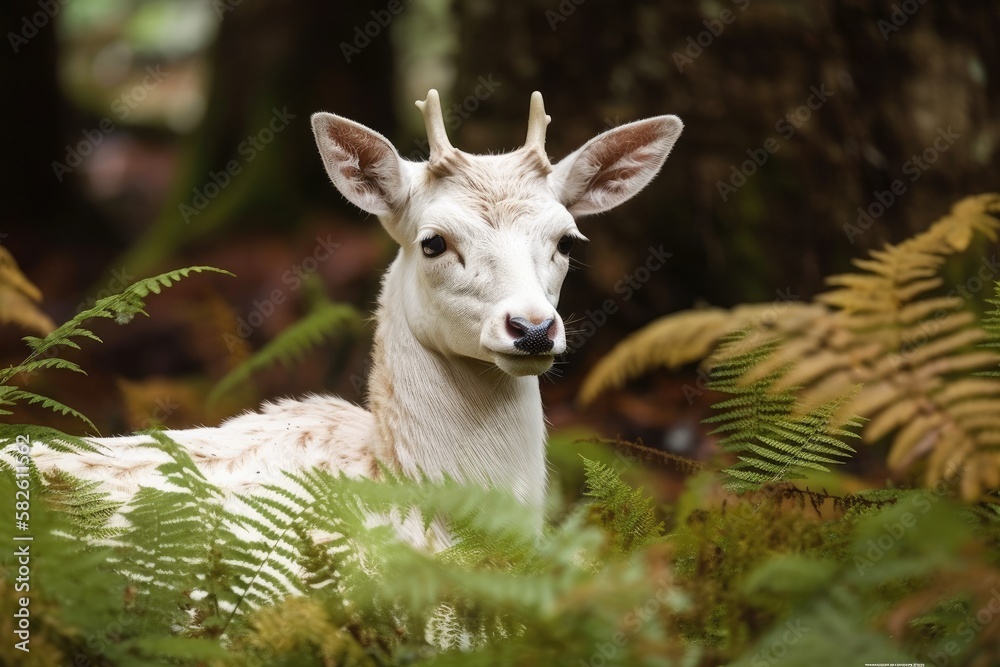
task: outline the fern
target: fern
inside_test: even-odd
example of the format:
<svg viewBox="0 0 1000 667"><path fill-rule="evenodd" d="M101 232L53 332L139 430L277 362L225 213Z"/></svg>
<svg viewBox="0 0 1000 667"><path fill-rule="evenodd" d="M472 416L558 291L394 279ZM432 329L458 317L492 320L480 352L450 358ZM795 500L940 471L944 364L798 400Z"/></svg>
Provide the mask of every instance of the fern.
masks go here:
<svg viewBox="0 0 1000 667"><path fill-rule="evenodd" d="M649 499L625 486L610 469L591 468L587 475L595 502L569 513L566 521L543 531L509 492L460 485L453 481L407 480L382 469L380 481L353 479L316 470L290 476L289 483L240 500L248 506L238 512L199 473L187 455L164 435L154 433L152 446L166 453L163 489L144 488L122 511L128 527L112 534L107 528L110 506L103 494L66 476L52 477L45 499L46 511L65 518L59 545L48 545L55 563L82 549L100 559L98 581L117 576L114 590L86 603L128 607L129 629L105 639L110 664L148 664L157 656L180 664L263 663L271 665L405 665L433 660L436 665L501 664L590 660L597 643L654 598L658 615L629 630L630 642L610 664L662 664L665 615L680 600L663 580L650 584L644 547L662 539L663 525L655 520ZM385 518L415 512L429 530L439 521L456 542L436 555L401 543ZM618 535L627 547L608 563L603 532ZM98 658L81 640L70 641L71 653ZM62 641L54 628L35 628L39 639ZM61 633L76 634L79 621L67 622ZM92 539L112 537L114 550ZM56 596L76 589L52 590Z"/></svg>
<svg viewBox="0 0 1000 667"><path fill-rule="evenodd" d="M164 477L169 490L144 488L132 500L124 514L131 527L126 542L143 557L125 562L124 568L134 586L141 590L149 607L164 615L159 622L167 626L189 627L195 636L217 637L222 635L234 619L239 620L247 609L256 607L275 597L301 588L294 576L288 577L288 569L279 564L275 573L272 546L246 532L243 518L226 507L222 493L208 483L186 453L163 434L153 432L154 444L150 445L165 452L170 459L157 469ZM156 581L155 587L142 584Z"/></svg>
<svg viewBox="0 0 1000 667"><path fill-rule="evenodd" d="M10 471L16 467L14 459L18 445L19 438L23 438L27 443L43 443L53 451L66 453L87 451L92 452L98 451L97 447L83 438L66 434L55 429L41 426L0 424L0 444L3 448L0 452L0 471L6 470Z"/></svg>
<svg viewBox="0 0 1000 667"><path fill-rule="evenodd" d="M358 311L350 305L335 303L323 300L313 306L307 315L283 331L275 338L219 381L209 394L208 401L210 405L239 385L249 381L254 373L278 363L288 368L301 361L309 351L321 345L327 340L341 334L345 328L356 328L361 320Z"/></svg>
<svg viewBox="0 0 1000 667"><path fill-rule="evenodd" d="M241 500L258 510L246 524L203 478L176 444L156 433L154 446L166 453L164 489L145 489L125 514L130 524L107 546L83 537L77 518L90 516L98 528L106 518L100 493L69 479L58 479L34 501L32 526L40 559L32 572L32 658L39 664L61 664L75 659L110 665L197 665L258 664L303 667L337 664L361 666L575 664L638 665L761 664L778 655L792 663L845 664L864 659L916 660L941 643L963 617L939 611L946 602L966 598L973 612L989 602L986 584L999 574L972 560L988 553L969 544L972 522L958 520L947 502L928 492L892 492L889 505L840 499L843 517L822 520L782 508L779 496L767 496L750 514L737 504L691 511L666 536L649 499L625 485L609 467L586 461L589 500L540 532L511 494L444 481L407 480L383 469L381 481L351 479L316 469L292 476L289 484ZM406 508L418 513L425 527L440 520L458 540L453 547L434 555L399 542L392 528L375 519ZM0 573L10 578L16 564L9 554L0 558ZM8 643L0 649L0 660L19 663ZM607 536L620 536L625 549L609 551ZM288 577L276 575L285 560L298 566ZM0 522L0 539L10 540L12 521ZM11 496L10 476L2 474L0 494ZM284 586L293 579L302 585L289 596ZM889 615L892 631L880 625Z"/></svg>
<svg viewBox="0 0 1000 667"><path fill-rule="evenodd" d="M44 335L56 328L49 317L37 307L42 297L40 290L21 272L13 256L7 248L0 246L0 322L11 322L33 331L37 331Z"/></svg>
<svg viewBox="0 0 1000 667"><path fill-rule="evenodd" d="M232 276L229 272L209 266L194 266L167 272L154 277L140 280L125 288L122 292L98 299L92 307L84 310L42 338L31 336L23 338L32 352L19 364L0 370L0 414L13 414L8 408L13 407L20 401L36 404L59 413L74 416L96 432L96 426L84 415L72 408L52 399L23 390L10 383L18 374L50 369L58 369L81 373L85 373L76 363L53 356L60 347L80 349L79 340L86 339L102 342L100 338L82 324L87 321L96 318L112 318L119 324L126 324L137 314L149 315L143 310L145 304L144 299L151 294L159 294L163 289L193 273L214 272Z"/></svg>
<svg viewBox="0 0 1000 667"><path fill-rule="evenodd" d="M777 385L788 368L770 370L761 377L753 378L753 372L765 364L780 346L777 340L771 340L760 346L745 348L749 329L723 338L708 388L732 396L712 406L718 413L703 422L718 424L712 434L725 434L718 444L723 450L736 454L739 462L723 471L731 478L725 486L736 493L759 489L761 485L802 478L807 469L829 472L828 465L842 462L856 451L845 443L845 438L859 438L855 430L863 421L853 416L838 424L837 417L852 395L835 399L805 414L795 414L795 388Z"/></svg>
<svg viewBox="0 0 1000 667"><path fill-rule="evenodd" d="M795 366L773 385L776 390L794 386L803 412L820 409L861 386L860 390L838 408L837 418L853 414L869 419L861 435L871 444L890 437L889 467L898 473L921 465L925 485L932 486L943 480L960 479L963 496L971 500L1000 485L1000 460L995 451L1000 442L1000 378L969 377L973 371L995 368L1000 357L995 351L973 347L988 336L955 290L941 295L942 280L938 275L947 258L968 248L977 233L996 241L1000 210L1000 194L969 197L956 203L949 214L909 241L872 252L870 258L854 261L861 272L828 278L833 289L817 297L814 304L763 304L683 313L658 320L616 347L592 372L580 393L583 400L591 400L601 391L655 366L676 367L702 358L728 333L748 326L753 331L748 341L759 345L779 338L783 343L752 372L756 378L791 364Z"/></svg>
<svg viewBox="0 0 1000 667"><path fill-rule="evenodd" d="M73 535L80 538L105 540L119 536L124 529L109 526L113 518L122 510L123 503L111 500L106 492L100 489L100 482L79 479L59 471L44 476L48 503L52 509L61 513L66 517L73 530Z"/></svg>
<svg viewBox="0 0 1000 667"><path fill-rule="evenodd" d="M982 320L982 325L986 335L985 339L980 346L987 349L991 349L995 350L1000 349L1000 280L994 283L994 297L984 300L994 308L987 312ZM1000 370L993 369L976 373L980 376L996 378L1000 377Z"/></svg>
<svg viewBox="0 0 1000 667"><path fill-rule="evenodd" d="M591 498L590 511L597 519L598 525L605 526L611 536L613 552L620 556L629 556L663 540L664 524L658 520L651 502L641 488L633 489L623 482L614 470L600 462L584 459L587 481L586 497Z"/></svg>

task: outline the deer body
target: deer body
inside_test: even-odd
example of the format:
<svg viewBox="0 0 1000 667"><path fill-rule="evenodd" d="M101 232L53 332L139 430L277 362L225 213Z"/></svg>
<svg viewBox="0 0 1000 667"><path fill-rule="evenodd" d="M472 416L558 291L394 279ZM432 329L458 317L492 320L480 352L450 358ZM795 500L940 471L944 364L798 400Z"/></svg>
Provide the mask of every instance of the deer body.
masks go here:
<svg viewBox="0 0 1000 667"><path fill-rule="evenodd" d="M622 126L600 135L554 166L543 151L547 121L539 92L533 95L526 146L508 154L479 156L459 152L447 141L437 92L431 90L426 101L417 103L424 114L431 150L428 162L404 161L383 136L350 120L324 113L313 115L313 127L326 170L341 193L360 208L376 216L401 249L384 278L378 306L367 410L337 398L315 396L265 405L261 412L238 416L217 427L171 431L166 434L186 448L209 481L229 493L252 493L258 485L280 483L284 472L318 467L355 476L377 477L380 463L409 476L448 477L507 489L540 517L546 484L544 419L537 379L566 348L565 327L556 309L573 239L582 239L575 218L610 209L640 191L658 172L683 127L675 116L662 116ZM41 469L58 468L88 479L98 479L116 497L126 502L141 485L159 486L155 467L167 460L162 452L144 446L147 436L94 439L107 453L64 454L38 446L33 456Z"/></svg>

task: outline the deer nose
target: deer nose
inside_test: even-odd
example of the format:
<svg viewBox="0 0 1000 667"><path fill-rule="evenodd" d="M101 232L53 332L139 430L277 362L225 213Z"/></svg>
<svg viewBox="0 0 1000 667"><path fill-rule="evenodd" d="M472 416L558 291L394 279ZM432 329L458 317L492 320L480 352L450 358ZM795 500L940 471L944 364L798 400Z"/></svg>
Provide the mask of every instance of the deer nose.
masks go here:
<svg viewBox="0 0 1000 667"><path fill-rule="evenodd" d="M541 354L551 351L555 343L548 337L554 323L554 319L550 318L535 324L524 318L507 316L507 328L508 332L514 340L514 346L519 350L532 354Z"/></svg>

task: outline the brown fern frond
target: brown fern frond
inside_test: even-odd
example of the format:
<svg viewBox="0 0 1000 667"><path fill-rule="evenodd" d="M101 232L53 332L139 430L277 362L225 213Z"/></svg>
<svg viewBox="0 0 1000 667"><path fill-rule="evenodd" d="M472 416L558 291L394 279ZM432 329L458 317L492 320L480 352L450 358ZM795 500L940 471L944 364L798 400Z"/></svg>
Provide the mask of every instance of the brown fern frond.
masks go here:
<svg viewBox="0 0 1000 667"><path fill-rule="evenodd" d="M41 301L42 295L40 291L21 271L11 253L0 245L0 322L10 322L21 326L35 333L46 335L55 329L55 323L36 305Z"/></svg>
<svg viewBox="0 0 1000 667"><path fill-rule="evenodd" d="M629 380L656 368L676 369L686 364L704 359L712 353L718 341L727 334L744 327L753 326L780 332L801 330L826 310L821 307L799 303L737 305L733 310L712 307L683 312L660 319L627 338L606 356L591 370L580 391L579 400L586 405L605 390L622 386ZM754 342L747 339L747 346Z"/></svg>
<svg viewBox="0 0 1000 667"><path fill-rule="evenodd" d="M987 194L964 198L926 231L897 245L888 245L853 263L861 271L829 277L830 290L817 296L814 304L786 304L779 318L763 316L778 306L769 303L739 306L729 311L715 308L686 312L659 319L619 344L588 376L579 397L584 402L654 367L674 368L703 358L715 363L710 353L728 332L749 327L747 347L778 338L783 342L772 355L745 375L748 382L785 367L791 368L773 387L776 392L798 387L799 410L808 412L859 385L863 388L841 411L870 419L862 433L867 442L891 438L890 466L901 472L921 462L926 485L955 478L965 497L974 500L1000 476L1000 457L996 451L1000 432L1000 390L1000 377L969 378L973 372L996 368L1000 355L977 347L987 335L972 313L962 310L966 300L946 291L939 273L948 257L967 249L978 234L995 241L1000 227L1000 194Z"/></svg>

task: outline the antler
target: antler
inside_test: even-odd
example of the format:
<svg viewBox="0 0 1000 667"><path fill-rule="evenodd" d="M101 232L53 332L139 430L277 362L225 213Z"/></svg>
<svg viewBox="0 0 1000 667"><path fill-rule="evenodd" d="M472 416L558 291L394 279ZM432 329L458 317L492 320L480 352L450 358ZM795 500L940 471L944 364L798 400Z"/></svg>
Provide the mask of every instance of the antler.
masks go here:
<svg viewBox="0 0 1000 667"><path fill-rule="evenodd" d="M527 134L524 148L536 155L540 163L539 167L544 173L549 173L552 168L545 149L545 142L547 126L551 121L551 117L545 113L543 98L539 90L531 94Z"/></svg>
<svg viewBox="0 0 1000 667"><path fill-rule="evenodd" d="M426 132L429 143L429 151L428 167L435 175L444 176L451 172L454 168L457 161L461 159L461 153L452 146L445 129L439 94L435 88L428 91L426 99L422 101L418 100L415 104L422 114L424 118Z"/></svg>

